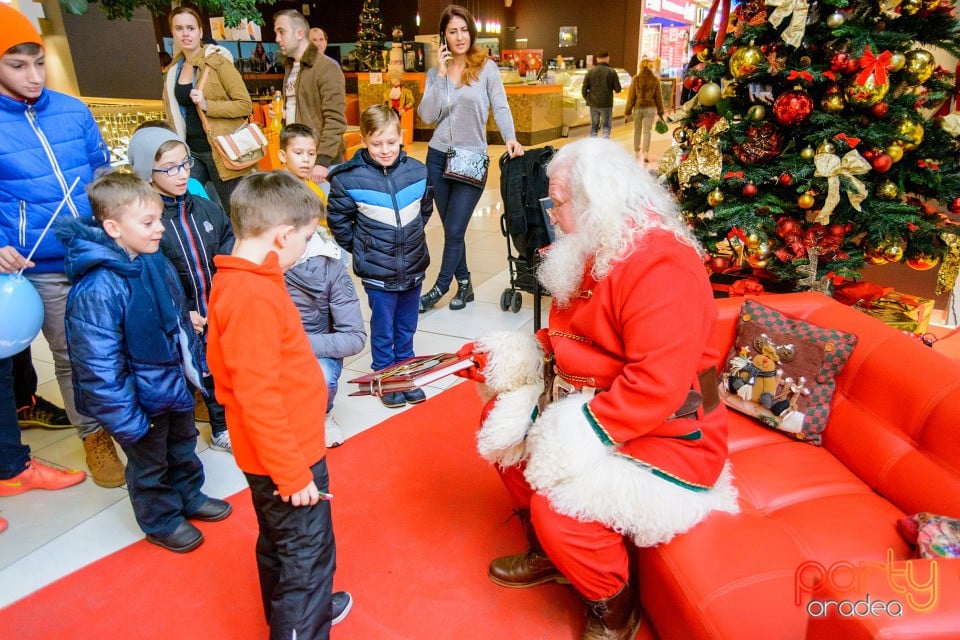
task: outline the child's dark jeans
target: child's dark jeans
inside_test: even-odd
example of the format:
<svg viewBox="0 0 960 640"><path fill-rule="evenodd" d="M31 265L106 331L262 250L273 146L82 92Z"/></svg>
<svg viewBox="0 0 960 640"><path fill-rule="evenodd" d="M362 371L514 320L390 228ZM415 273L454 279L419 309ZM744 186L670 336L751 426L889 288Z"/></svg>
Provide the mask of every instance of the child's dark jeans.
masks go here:
<svg viewBox="0 0 960 640"><path fill-rule="evenodd" d="M138 524L144 532L161 538L171 535L187 515L195 513L208 498L201 491L204 480L204 472L196 451L198 433L195 425L193 411L185 412L170 412L153 418L152 425L146 435L134 444L122 446L128 460L125 472L128 490Z"/></svg>

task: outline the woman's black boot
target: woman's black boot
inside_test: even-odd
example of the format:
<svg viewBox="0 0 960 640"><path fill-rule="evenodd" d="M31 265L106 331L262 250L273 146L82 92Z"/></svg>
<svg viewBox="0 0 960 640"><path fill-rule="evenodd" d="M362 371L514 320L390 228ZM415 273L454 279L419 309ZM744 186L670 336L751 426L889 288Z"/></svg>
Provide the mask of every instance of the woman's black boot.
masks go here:
<svg viewBox="0 0 960 640"><path fill-rule="evenodd" d="M464 308L468 302L472 302L475 298L471 280L469 277L464 280L457 280L458 285L458 289L454 297L449 304L449 308L452 310L459 310Z"/></svg>
<svg viewBox="0 0 960 640"><path fill-rule="evenodd" d="M423 313L437 304L444 294L440 290L435 284L425 295L424 295L419 298L419 313Z"/></svg>

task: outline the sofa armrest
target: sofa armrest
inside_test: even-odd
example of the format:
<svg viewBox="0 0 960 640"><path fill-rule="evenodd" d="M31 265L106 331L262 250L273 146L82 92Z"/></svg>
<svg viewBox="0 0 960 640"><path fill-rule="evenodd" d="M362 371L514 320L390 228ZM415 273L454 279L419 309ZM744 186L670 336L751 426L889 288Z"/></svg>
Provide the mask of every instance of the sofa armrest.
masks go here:
<svg viewBox="0 0 960 640"><path fill-rule="evenodd" d="M960 637L960 559L940 559L933 560L878 561L869 566L865 563L834 571L812 595L813 599L807 604L808 623L806 636L807 640L894 640L903 639L946 640Z"/></svg>

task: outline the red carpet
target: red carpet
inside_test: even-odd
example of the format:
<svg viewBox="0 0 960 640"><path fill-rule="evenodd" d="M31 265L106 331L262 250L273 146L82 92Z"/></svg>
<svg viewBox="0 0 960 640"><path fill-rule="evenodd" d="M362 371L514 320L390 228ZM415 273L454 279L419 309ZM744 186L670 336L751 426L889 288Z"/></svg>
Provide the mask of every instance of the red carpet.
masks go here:
<svg viewBox="0 0 960 640"><path fill-rule="evenodd" d="M485 577L490 558L520 550L525 543L517 520L507 521L511 508L496 473L475 452L475 435L479 404L472 384L462 384L359 435L328 454L338 559L335 588L351 591L355 601L351 614L330 633L333 638L363 640L574 639L581 633L583 609L569 587L550 585L523 590L498 588ZM231 497L236 512L221 523L199 523L207 539L195 552L179 556L142 541L82 569L0 611L0 636L12 638L93 640L127 637L140 639L202 638L240 640L268 637L259 600L254 554L256 523L247 491Z"/></svg>

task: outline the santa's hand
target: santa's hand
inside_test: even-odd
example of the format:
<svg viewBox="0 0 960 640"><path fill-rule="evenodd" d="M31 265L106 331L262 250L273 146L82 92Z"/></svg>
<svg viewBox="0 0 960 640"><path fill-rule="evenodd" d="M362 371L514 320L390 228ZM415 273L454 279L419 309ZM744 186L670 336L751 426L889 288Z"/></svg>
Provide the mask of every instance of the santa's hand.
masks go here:
<svg viewBox="0 0 960 640"><path fill-rule="evenodd" d="M464 378L469 379L482 384L486 382L485 378L482 372L487 362L486 355L475 351L476 346L475 342L468 342L456 352L459 357L469 357L474 361L475 365L466 369L456 371L454 375Z"/></svg>

